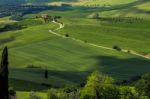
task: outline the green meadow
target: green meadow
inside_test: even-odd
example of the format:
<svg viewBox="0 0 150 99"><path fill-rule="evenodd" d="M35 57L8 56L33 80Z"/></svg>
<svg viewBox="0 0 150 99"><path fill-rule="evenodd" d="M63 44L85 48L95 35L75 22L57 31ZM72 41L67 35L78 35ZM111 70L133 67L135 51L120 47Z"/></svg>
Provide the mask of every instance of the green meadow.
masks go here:
<svg viewBox="0 0 150 99"><path fill-rule="evenodd" d="M108 19L104 20L98 19L97 20L91 19L70 19L70 22L66 22L66 27L58 31L63 34L67 33L72 37L83 40L87 40L87 42L91 42L98 45L101 45L112 48L115 45L117 45L124 49L133 50L144 54L148 54L150 51L150 47L146 45L148 45L150 44L149 39L150 35L148 32L150 31L149 27L150 25L150 21L141 20L141 22L139 18L139 21L135 21L132 23L131 19L125 19L125 20L120 22L112 21ZM130 22L131 20L131 24Z"/></svg>
<svg viewBox="0 0 150 99"><path fill-rule="evenodd" d="M129 53L119 52L115 50L110 50L96 47L84 42L85 39L90 43L94 43L98 45L107 46L106 44L109 43L110 48L115 45L124 45L124 43L120 44L116 43L107 42L103 40L108 36L117 42L117 38L113 38L114 34L109 35L99 36L93 36L95 32L95 34L99 35L100 32L96 32L100 30L102 26L105 27L105 26L100 24L99 21L91 19L80 19L84 22L77 29L78 20L74 19L74 21L69 21L72 22L69 29L69 23L66 23L66 27L59 31L64 33L68 33L72 37L79 39L84 41L82 42L76 41L69 38L62 38L52 34L48 32L50 28L51 29L57 28L58 26L52 23L48 24L44 24L34 25L33 26L29 25L29 27L22 30L7 32L1 34L1 38L11 37L12 35L15 39L13 41L3 44L3 46L6 45L10 47L9 51L10 61L10 78L19 80L32 82L31 85L35 84L34 83L42 86L41 84L45 82L54 86L63 86L73 84L79 84L83 82L88 74L93 71L98 70L102 72L112 76L118 80L128 79L132 77L149 71L149 64L150 64L149 60ZM44 69L49 68L49 77L48 81L44 81L43 77ZM32 66L32 65L38 68L30 69L27 67ZM88 32L83 28L90 28ZM141 50L145 52L145 50L139 48L138 52ZM132 47L132 43L126 48ZM29 90L33 88L29 86ZM100 27L97 29L97 25ZM72 34L76 32L78 34ZM110 28L111 26L106 25ZM119 27L124 27L123 25ZM71 27L73 27L73 32ZM136 48L132 50L137 50ZM19 85L17 83L18 87L19 89ZM111 29L113 30L113 26ZM120 40L122 39L120 36ZM67 28L70 30L65 29ZM83 37L90 37L86 38ZM145 28L147 27L142 27ZM137 36L132 36L135 37ZM147 41L142 41L145 42Z"/></svg>
<svg viewBox="0 0 150 99"><path fill-rule="evenodd" d="M86 81L88 75L92 72L97 70L112 77L117 81L128 80L136 76L146 73L150 71L150 59L144 58L145 56L150 54L150 18L150 8L149 6L150 2L146 0L125 0L127 1L119 0L81 0L77 2L73 1L70 2L66 0L62 0L63 3L71 3L74 5L69 9L65 9L62 11L59 9L52 9L31 14L27 14L23 16L23 20L19 21L10 20L9 17L0 18L0 25L9 24L17 24L23 26L23 28L19 30L15 30L3 32L0 32L0 54L4 46L8 46L9 50L9 66L10 74L9 72L10 86L19 91L17 92L19 99L21 99L22 94L27 99L28 97L29 91L39 91L38 95L42 96L45 99L47 95L45 94L46 90L50 87L61 87L73 85L78 85ZM59 21L64 23L64 28L59 30L55 30L60 26L52 22L46 23L40 18L35 17L43 14L47 14L53 16L60 16L62 17ZM134 54L126 52L118 51L112 48L115 46L119 46L121 49L125 49L129 51L133 51L143 56L143 57ZM53 34L48 31L51 30L59 34L64 36L67 34L70 36L64 38ZM49 73L49 77L46 81L44 78L44 70L48 69ZM95 19L90 17L97 13L99 14L99 18ZM46 2L46 4L50 4L55 1L49 1L51 2ZM59 2L55 2L55 4L59 4ZM92 44L98 45L94 47ZM104 48L106 47L110 49Z"/></svg>
<svg viewBox="0 0 150 99"><path fill-rule="evenodd" d="M21 91L17 92L18 99L22 99L23 96L23 99L28 99L29 98L29 94L31 93L27 92L24 92ZM47 99L47 95L46 94L41 92L40 94L39 92L37 93L36 94L44 99Z"/></svg>

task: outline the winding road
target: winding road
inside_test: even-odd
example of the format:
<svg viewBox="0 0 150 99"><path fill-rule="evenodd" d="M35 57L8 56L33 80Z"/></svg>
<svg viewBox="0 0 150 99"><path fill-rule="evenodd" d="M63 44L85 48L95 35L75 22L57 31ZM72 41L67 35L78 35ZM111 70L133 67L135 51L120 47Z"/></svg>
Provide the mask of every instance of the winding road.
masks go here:
<svg viewBox="0 0 150 99"><path fill-rule="evenodd" d="M54 30L49 30L50 33L58 36L64 38L69 38L73 40L78 42L85 43L85 41L71 37L67 37L64 35L60 34L56 32L55 31L59 30L65 27L66 26L62 23L57 22L53 20L52 22L55 24L58 24L60 26ZM102 46L92 43L88 43L88 41L86 44L96 47L105 49L110 50L115 50L113 48ZM138 56L143 58L150 59L150 57L145 56L135 51L130 50L130 54ZM122 52L126 52L127 54L128 50L124 49L122 49Z"/></svg>

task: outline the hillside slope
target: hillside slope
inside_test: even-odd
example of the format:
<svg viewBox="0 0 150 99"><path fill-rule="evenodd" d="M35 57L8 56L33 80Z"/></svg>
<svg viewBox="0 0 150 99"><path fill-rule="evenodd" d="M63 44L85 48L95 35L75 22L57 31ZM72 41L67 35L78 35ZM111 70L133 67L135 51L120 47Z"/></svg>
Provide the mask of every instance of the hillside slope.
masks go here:
<svg viewBox="0 0 150 99"><path fill-rule="evenodd" d="M0 41L2 41L0 48L1 53L2 48L7 45L9 49L10 74L10 78L14 84L18 89L16 90L31 90L38 87L38 89L46 89L40 84L47 83L56 86L62 86L68 84L78 84L84 82L88 74L93 71L98 70L113 77L114 79L119 80L125 80L144 73L149 72L150 68L150 60L135 55L114 50L113 49L109 50L104 48L100 48L95 46L92 46L88 43L92 43L97 45L111 48L116 45L124 49L136 51L144 55L150 54L150 43L149 39L150 37L149 30L150 21L145 19L150 17L149 9L149 5L150 1L146 0L106 0L87 0L56 0L26 0L28 1L20 0L16 1L12 0L6 0L8 1L1 0L0 4L37 4L37 2L40 4L48 4L53 5L58 4L67 3L80 6L81 7L72 7L72 9L66 9L63 11L60 9L48 10L38 13L28 14L24 16L22 21L17 23L23 24L27 27L20 30L3 32L0 33ZM52 16L61 16L65 26L64 28L56 32L62 35L68 35L72 38L64 38L60 37L49 32L49 30L53 30L59 27L53 23L45 24L39 19L35 18L37 15L48 14ZM94 13L99 13L102 18L100 19L91 19L87 17ZM9 24L17 21L9 20L8 17L0 19L0 23L7 23ZM43 75L45 69L49 69L49 77L48 82L44 80ZM28 86L26 88L20 84L20 82ZM70 39L75 38L82 41ZM132 18L126 18L124 17L131 17Z"/></svg>
<svg viewBox="0 0 150 99"><path fill-rule="evenodd" d="M74 5L90 6L101 5L116 5L128 3L135 1L138 1L136 0L125 0L127 1L119 0L1 0L0 3L1 4L29 4L27 3L34 4L48 4L46 3L52 4L50 3L54 4L55 2L55 4L66 3L70 3Z"/></svg>
<svg viewBox="0 0 150 99"><path fill-rule="evenodd" d="M80 42L73 40L69 38L62 38L58 36L52 34L48 32L51 29L58 28L52 23L48 24L41 24L33 26L30 25L29 27L21 30L5 32L0 34L0 39L6 39L13 36L15 38L11 41L3 43L3 46L7 45L9 47L10 77L12 79L18 79L12 82L17 83L21 81L25 81L34 83L39 84L46 82L43 77L43 72L46 67L49 71L49 78L47 83L56 86L62 86L66 84L78 84L83 82L88 74L93 71L98 70L113 77L117 80L122 80L131 78L131 77L139 75L149 71L149 66L150 62L149 60L129 53L119 52L115 50L110 50L96 47L92 46L85 42ZM82 20L82 24L88 24L84 26L89 26L89 24L94 25L94 22L90 20ZM68 33L66 32L75 33L72 31L64 28L63 33ZM72 34L68 34L82 40L82 36L75 36ZM29 22L32 20L27 20L22 23L33 24ZM82 27L78 29L84 33L86 31ZM76 22L70 21L75 24L80 21L75 21ZM88 36L94 40L93 36ZM74 31L77 33L79 31ZM88 41L92 42L86 38ZM35 21L37 20L31 19ZM90 27L86 27L86 29L88 28ZM81 18L80 20L81 23Z"/></svg>

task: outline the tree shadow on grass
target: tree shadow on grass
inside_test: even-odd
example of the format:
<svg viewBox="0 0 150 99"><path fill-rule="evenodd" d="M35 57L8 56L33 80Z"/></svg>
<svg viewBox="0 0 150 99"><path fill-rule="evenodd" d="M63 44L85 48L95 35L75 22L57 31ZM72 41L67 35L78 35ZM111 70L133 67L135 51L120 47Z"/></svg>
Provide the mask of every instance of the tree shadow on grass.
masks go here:
<svg viewBox="0 0 150 99"><path fill-rule="evenodd" d="M115 57L107 56L92 56L88 58L95 58L98 62L96 66L98 66L95 68L99 68L99 72L100 71L103 73L111 76L115 79L119 81L122 80L128 80L132 78L133 77L141 75L145 73L150 72L150 60L139 58L129 58L123 59Z"/></svg>
<svg viewBox="0 0 150 99"><path fill-rule="evenodd" d="M38 91L47 90L48 88L48 87L41 85L41 84L29 81L16 79L10 78L9 81L9 87L11 87L15 90L20 91Z"/></svg>
<svg viewBox="0 0 150 99"><path fill-rule="evenodd" d="M82 72L66 71L60 71L48 70L49 78L47 79L44 78L44 71L46 70L39 68L26 68L22 69L10 69L10 80L9 80L11 87L15 88L16 90L23 91L27 91L36 90L34 91L46 90L52 87L63 87L73 85L80 85L81 83L85 83L86 79L86 77L91 73L87 72Z"/></svg>
<svg viewBox="0 0 150 99"><path fill-rule="evenodd" d="M141 58L137 57L133 58L121 58L109 56L91 56L85 58L90 58L95 59L97 60L97 64L96 64L89 69L89 71L82 71L84 72L78 71L63 71L49 70L49 77L46 81L44 77L44 72L45 70L41 68L30 68L14 69L10 69L10 85L16 89L16 90L23 91L28 91L35 90L39 91L42 90L46 90L50 88L51 87L63 87L67 85L80 85L81 83L85 83L86 81L87 76L92 72L96 70L100 71L104 74L108 75L112 77L116 80L119 81L132 79L130 78L141 75L145 73L150 72L150 60L148 60Z"/></svg>

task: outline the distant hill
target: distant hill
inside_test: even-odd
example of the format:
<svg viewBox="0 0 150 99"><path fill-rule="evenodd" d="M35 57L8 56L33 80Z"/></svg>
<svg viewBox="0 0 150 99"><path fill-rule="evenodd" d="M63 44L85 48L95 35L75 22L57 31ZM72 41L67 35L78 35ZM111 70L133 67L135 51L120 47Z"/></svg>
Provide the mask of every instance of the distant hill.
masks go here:
<svg viewBox="0 0 150 99"><path fill-rule="evenodd" d="M148 0L0 0L0 5L11 4L37 4L54 5L59 5L57 6L64 4L70 4L74 6L78 6L91 7L100 7L100 9L97 9L97 12L101 13L102 16L106 16L117 17L115 16L124 17L138 17L136 16L140 17L149 18L150 12L150 1ZM91 13L92 14L95 12ZM104 9L101 9L102 8Z"/></svg>
<svg viewBox="0 0 150 99"><path fill-rule="evenodd" d="M27 0L0 0L0 5L4 5L17 4L22 4L27 3L25 1Z"/></svg>
<svg viewBox="0 0 150 99"><path fill-rule="evenodd" d="M129 3L135 1L139 1L137 0L0 0L0 3L1 5L6 4L48 4L52 5L50 4L54 5L58 5L64 3L70 3L74 5L90 6L96 6L109 5L113 5L122 4Z"/></svg>

